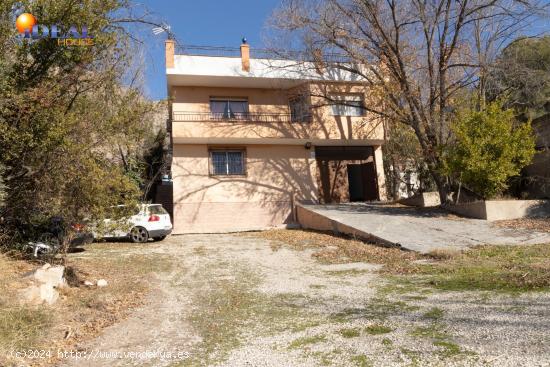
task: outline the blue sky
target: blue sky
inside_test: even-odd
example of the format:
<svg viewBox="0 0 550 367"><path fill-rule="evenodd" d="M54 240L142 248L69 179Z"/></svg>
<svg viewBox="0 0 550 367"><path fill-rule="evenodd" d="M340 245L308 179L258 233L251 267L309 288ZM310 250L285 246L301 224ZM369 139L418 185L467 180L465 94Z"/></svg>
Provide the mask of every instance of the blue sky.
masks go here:
<svg viewBox="0 0 550 367"><path fill-rule="evenodd" d="M143 0L139 2L171 26L179 42L185 44L216 46L226 46L239 47L243 35L247 38L252 47L262 47L262 32L265 22L274 9L279 5L280 0ZM164 36L158 36L147 47L146 93L153 99L161 99L166 98L166 88L164 62Z"/></svg>

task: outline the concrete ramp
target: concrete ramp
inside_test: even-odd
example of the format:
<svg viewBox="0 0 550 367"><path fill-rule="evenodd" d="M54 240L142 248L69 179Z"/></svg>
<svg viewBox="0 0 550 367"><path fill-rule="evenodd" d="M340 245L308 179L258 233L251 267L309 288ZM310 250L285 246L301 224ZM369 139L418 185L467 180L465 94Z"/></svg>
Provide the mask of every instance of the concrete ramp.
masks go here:
<svg viewBox="0 0 550 367"><path fill-rule="evenodd" d="M550 233L536 232L529 230L499 228L484 220L462 218L451 215L442 209L434 208L414 208L395 205L362 203L358 204L348 204L324 205L306 205L298 204L296 212L298 221L303 228L335 232L354 236L363 240L386 246L394 246L422 253L427 253L436 249L460 249L471 246L483 244L506 245L550 243Z"/></svg>

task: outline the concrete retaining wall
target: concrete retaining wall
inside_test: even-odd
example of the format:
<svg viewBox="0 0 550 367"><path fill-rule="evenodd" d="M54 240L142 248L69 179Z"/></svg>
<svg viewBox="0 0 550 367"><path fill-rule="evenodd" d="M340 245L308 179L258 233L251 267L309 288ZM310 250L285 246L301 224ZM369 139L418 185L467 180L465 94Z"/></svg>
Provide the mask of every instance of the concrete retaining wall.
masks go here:
<svg viewBox="0 0 550 367"><path fill-rule="evenodd" d="M483 219L490 221L516 219L528 217L541 217L550 216L550 202L543 200L491 200L487 201L481 201L445 206L448 210L461 215L474 218Z"/></svg>
<svg viewBox="0 0 550 367"><path fill-rule="evenodd" d="M438 192L425 192L417 194L412 197L404 199L399 200L399 203L405 205L421 207L432 207L440 205L440 198Z"/></svg>

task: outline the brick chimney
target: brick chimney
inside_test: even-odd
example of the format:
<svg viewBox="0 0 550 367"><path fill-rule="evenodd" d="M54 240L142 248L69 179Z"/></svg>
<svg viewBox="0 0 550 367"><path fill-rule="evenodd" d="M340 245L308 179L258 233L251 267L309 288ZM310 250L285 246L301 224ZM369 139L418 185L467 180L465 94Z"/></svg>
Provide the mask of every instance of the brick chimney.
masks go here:
<svg viewBox="0 0 550 367"><path fill-rule="evenodd" d="M321 75L324 73L325 69L325 65L323 55L323 53L321 49L314 49L312 53L313 58L314 66L318 74Z"/></svg>
<svg viewBox="0 0 550 367"><path fill-rule="evenodd" d="M250 47L248 43L247 42L246 38L243 38L242 43L240 49L241 53L242 65L242 70L246 72L250 72Z"/></svg>
<svg viewBox="0 0 550 367"><path fill-rule="evenodd" d="M174 63L175 43L174 40L169 39L165 41L165 52L166 68L174 68L175 64Z"/></svg>

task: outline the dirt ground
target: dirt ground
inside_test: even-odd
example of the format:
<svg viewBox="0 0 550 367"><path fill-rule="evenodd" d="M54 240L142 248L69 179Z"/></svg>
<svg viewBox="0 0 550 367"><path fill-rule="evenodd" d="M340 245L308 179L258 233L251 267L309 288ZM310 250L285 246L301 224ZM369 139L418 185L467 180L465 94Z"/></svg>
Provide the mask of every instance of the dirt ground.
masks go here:
<svg viewBox="0 0 550 367"><path fill-rule="evenodd" d="M379 274L380 265L365 263L327 264L312 256L316 250L306 247L298 249L274 240L252 235L203 235L173 236L160 243L152 243L147 246L110 246L108 251L88 251L71 255L83 259L90 256L127 257L159 258L170 265L156 267L155 275L147 275L153 286L144 304L122 322L109 327L97 338L80 344L60 362L60 366L396 366L546 366L550 358L550 294L543 292L509 294L486 292L452 292L396 281L392 276Z"/></svg>

